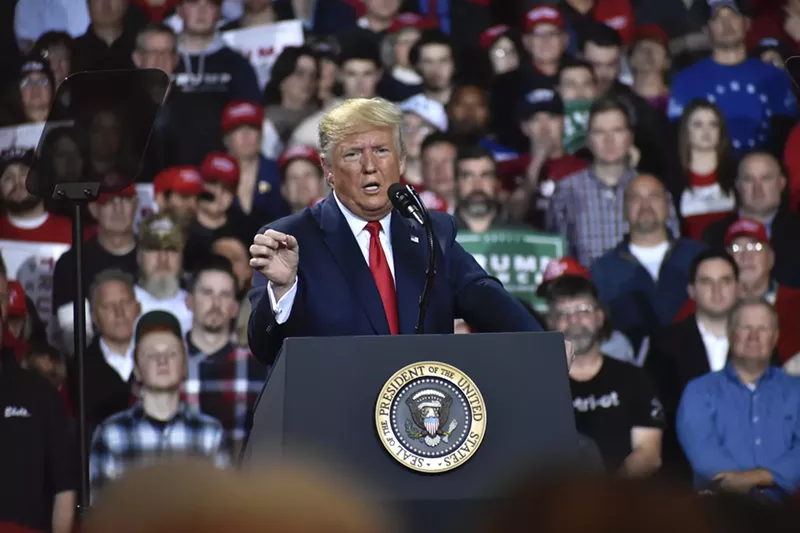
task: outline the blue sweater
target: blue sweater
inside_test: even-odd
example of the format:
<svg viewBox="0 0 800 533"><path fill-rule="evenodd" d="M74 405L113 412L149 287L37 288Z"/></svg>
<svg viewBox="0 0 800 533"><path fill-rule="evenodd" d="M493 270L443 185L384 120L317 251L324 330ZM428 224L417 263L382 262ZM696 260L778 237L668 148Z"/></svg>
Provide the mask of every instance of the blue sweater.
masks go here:
<svg viewBox="0 0 800 533"><path fill-rule="evenodd" d="M627 238L614 248L608 251L594 262L591 268L592 280L597 287L600 299L608 308L613 327L623 332L638 351L644 338L649 336L658 327L670 324L688 298L687 289L691 262L697 254L705 248L704 244L686 239L678 239L672 242L664 257L659 274L659 278L656 282L646 269L629 251L629 243Z"/></svg>
<svg viewBox="0 0 800 533"><path fill-rule="evenodd" d="M719 106L726 120L729 134L734 149L742 152L766 146L769 141L770 119L778 115L793 117L797 114L797 105L791 81L787 73L756 58L749 58L740 64L731 66L720 65L708 57L679 72L673 80L671 96L667 113L670 120L680 119L685 107L695 99L704 99Z"/></svg>

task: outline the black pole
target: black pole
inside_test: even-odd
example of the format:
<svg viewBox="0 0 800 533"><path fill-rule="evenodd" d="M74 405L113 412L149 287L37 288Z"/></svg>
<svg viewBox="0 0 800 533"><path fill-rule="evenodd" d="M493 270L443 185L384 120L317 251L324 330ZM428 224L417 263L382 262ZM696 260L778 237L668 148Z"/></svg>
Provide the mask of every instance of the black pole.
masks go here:
<svg viewBox="0 0 800 533"><path fill-rule="evenodd" d="M83 267L82 263L83 255L82 249L84 232L82 214L83 202L73 202L72 246L76 263L75 276L74 325L74 350L78 368L78 427L81 474L81 481L79 499L80 511L88 510L89 502L89 475L85 407L85 396L84 351L86 342L86 319L83 289Z"/></svg>
<svg viewBox="0 0 800 533"><path fill-rule="evenodd" d="M429 305L435 276L436 250L435 240L430 219L427 210L423 211L426 221L425 228L429 254L426 272L426 279L419 303L419 310L415 334L424 334L424 325L427 309Z"/></svg>

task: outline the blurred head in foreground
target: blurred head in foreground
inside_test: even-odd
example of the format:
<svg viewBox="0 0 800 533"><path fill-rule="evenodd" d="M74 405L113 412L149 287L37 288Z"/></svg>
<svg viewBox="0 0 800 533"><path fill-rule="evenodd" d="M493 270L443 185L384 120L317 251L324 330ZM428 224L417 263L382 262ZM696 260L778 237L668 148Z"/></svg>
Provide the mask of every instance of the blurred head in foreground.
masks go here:
<svg viewBox="0 0 800 533"><path fill-rule="evenodd" d="M105 490L102 497L85 520L81 533L232 533L374 533L387 531L375 505L371 505L347 484L320 473L318 469L293 467L246 473L217 469L203 462L181 461L133 471Z"/></svg>

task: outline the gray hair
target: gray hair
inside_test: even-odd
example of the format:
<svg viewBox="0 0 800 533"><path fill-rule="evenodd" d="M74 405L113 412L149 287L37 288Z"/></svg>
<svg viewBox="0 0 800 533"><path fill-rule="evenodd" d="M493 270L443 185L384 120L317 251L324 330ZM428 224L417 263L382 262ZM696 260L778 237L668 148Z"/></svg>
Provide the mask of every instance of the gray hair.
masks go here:
<svg viewBox="0 0 800 533"><path fill-rule="evenodd" d="M767 309L771 317L772 323L776 333L779 329L778 314L772 304L763 297L750 297L748 298L743 298L737 301L729 312L728 329L728 338L732 339L738 326L740 316L742 311L746 308L757 306L761 306Z"/></svg>
<svg viewBox="0 0 800 533"><path fill-rule="evenodd" d="M118 282L122 283L130 290L131 294L135 296L135 282L133 276L117 268L111 268L100 272L95 278L89 291L89 301L92 308L94 308L94 305L97 294L102 285L108 282Z"/></svg>
<svg viewBox="0 0 800 533"><path fill-rule="evenodd" d="M405 153L405 146L402 135L402 113L396 105L382 98L352 98L335 107L324 116L319 126L319 136L318 143L322 157L329 166L333 159L333 153L336 146L345 136L371 128L392 128L397 149L401 156Z"/></svg>

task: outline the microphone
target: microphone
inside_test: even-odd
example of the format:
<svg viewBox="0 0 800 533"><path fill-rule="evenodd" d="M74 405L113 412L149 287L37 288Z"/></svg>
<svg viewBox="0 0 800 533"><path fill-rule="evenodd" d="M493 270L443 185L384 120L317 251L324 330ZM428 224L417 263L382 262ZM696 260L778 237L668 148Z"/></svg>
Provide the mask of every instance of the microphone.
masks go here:
<svg viewBox="0 0 800 533"><path fill-rule="evenodd" d="M388 196L392 204L404 217L413 219L422 226L426 226L425 217L419 204L416 199L415 191L408 185L403 185L399 183L394 183L388 189Z"/></svg>

